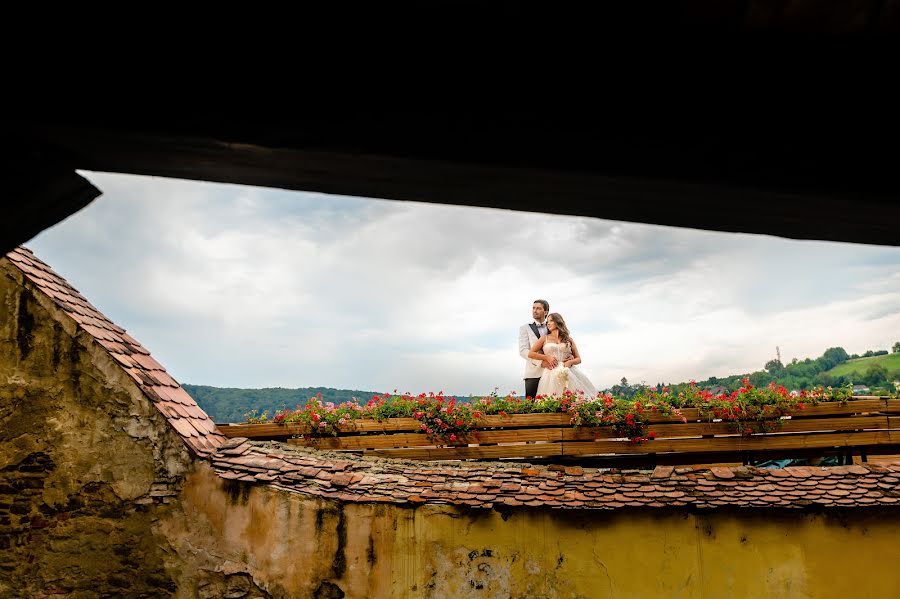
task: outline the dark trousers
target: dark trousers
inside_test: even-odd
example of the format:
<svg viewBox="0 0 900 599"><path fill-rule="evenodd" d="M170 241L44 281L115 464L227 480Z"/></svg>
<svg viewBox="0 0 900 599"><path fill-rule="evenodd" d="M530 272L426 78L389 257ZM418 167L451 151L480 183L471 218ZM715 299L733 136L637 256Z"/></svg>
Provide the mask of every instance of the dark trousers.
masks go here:
<svg viewBox="0 0 900 599"><path fill-rule="evenodd" d="M533 398L537 395L537 391L540 378L524 378L525 384L525 396Z"/></svg>

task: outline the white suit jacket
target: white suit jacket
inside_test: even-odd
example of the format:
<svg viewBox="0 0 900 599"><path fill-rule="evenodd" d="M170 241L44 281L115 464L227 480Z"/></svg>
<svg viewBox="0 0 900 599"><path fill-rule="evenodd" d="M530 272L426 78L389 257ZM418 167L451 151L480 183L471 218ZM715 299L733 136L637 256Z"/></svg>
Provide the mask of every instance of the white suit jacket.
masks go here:
<svg viewBox="0 0 900 599"><path fill-rule="evenodd" d="M540 378L543 372L543 362L540 360L535 360L528 358L528 354L534 343L538 340L528 323L520 327L519 334L519 355L526 360L526 365L524 378Z"/></svg>

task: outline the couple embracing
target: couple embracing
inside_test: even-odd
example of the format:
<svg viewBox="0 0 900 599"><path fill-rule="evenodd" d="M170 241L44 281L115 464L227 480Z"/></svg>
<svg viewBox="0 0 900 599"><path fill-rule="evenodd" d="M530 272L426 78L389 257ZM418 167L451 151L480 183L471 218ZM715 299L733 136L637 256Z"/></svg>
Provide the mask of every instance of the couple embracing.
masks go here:
<svg viewBox="0 0 900 599"><path fill-rule="evenodd" d="M582 362L577 347L571 337L564 321L559 313L549 313L549 303L545 300L534 300L532 308L533 322L520 326L519 337L519 355L526 360L525 381L525 395L532 398L542 395L561 395L567 390L582 394L591 399L597 395L597 390L588 378L577 366Z"/></svg>

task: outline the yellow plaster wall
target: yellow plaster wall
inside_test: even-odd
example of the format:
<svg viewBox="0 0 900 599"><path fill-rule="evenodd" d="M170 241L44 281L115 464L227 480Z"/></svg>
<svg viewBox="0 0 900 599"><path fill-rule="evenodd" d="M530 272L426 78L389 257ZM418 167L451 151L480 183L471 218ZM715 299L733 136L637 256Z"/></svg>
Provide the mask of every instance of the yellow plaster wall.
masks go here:
<svg viewBox="0 0 900 599"><path fill-rule="evenodd" d="M204 465L188 478L182 498L185 521L169 521L162 525L170 538L183 530L186 546L204 547L204 553L251 575L255 583L276 597L331 597L337 588L348 597L460 598L667 597L701 598L818 597L900 597L900 574L891 566L900 560L900 518L890 510L873 512L858 510L835 515L767 511L694 514L685 512L642 510L622 512L515 510L504 515L496 511L467 511L445 506L421 506L414 509L388 505L337 504L263 486L250 487L220 480Z"/></svg>

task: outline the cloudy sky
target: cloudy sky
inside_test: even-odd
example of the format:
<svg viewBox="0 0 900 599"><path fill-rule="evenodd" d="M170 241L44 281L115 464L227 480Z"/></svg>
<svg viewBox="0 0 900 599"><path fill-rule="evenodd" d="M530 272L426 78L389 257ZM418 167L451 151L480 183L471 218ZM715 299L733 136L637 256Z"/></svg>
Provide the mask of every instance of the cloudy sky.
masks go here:
<svg viewBox="0 0 900 599"><path fill-rule="evenodd" d="M116 323L130 331L181 382L235 387L320 386L366 390L437 391L461 395L522 390L523 363L516 350L517 329L529 319L532 299L545 297L565 318L584 358L582 367L601 389L626 376L631 382L675 382L759 370L780 346L783 359L816 357L833 345L852 353L888 348L900 338L900 248L788 240L764 236L719 233L573 217L355 198L126 175L82 173L105 193L88 207L26 244Z"/></svg>

